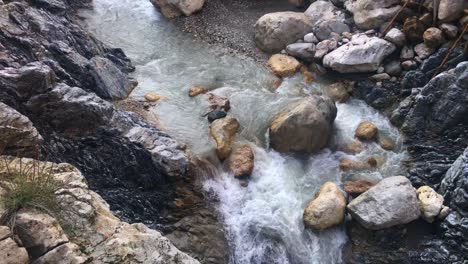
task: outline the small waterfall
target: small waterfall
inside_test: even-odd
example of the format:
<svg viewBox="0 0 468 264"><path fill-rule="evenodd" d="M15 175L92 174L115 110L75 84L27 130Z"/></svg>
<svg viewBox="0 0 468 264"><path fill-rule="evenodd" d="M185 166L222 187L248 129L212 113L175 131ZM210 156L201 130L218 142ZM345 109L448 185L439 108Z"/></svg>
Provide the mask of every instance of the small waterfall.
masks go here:
<svg viewBox="0 0 468 264"><path fill-rule="evenodd" d="M328 149L312 155L284 155L268 149L266 131L274 115L288 103L305 95L321 92L321 84L306 85L299 76L286 79L276 93L271 92L267 84L272 77L267 70L250 61L224 55L222 51L214 50L182 33L162 18L148 0L94 0L94 10L81 11L85 25L99 39L110 45L123 48L137 67L134 76L140 83L133 93L133 97L140 98L147 92L154 91L167 98L159 103L156 111L161 123L170 134L186 144L193 153L201 158L213 156L214 143L209 134L209 125L203 114L207 110L203 106L203 96L192 98L186 96L190 87L195 84L226 88L216 90L230 98L232 109L229 114L237 118L242 126L237 140L251 145L255 153L255 168L247 187L241 187L238 181L219 164L205 166L203 171L215 177L206 177L204 188L209 193L213 193L219 200L219 211L223 217L231 250L231 264L290 263L342 263L341 251L347 240L343 226L320 232L305 229L302 219L303 210L324 182L332 181L340 185L344 179L361 178L376 179L399 174L405 154L399 132L389 124L387 119L361 101L353 99L345 104L339 104L334 134ZM356 155L350 155L341 151L341 146L353 141L354 131L359 123L367 119L379 126L380 132L396 141L395 151L385 151L376 143L366 143L362 152ZM342 158L364 159L371 155L378 157L379 168L371 171L351 172L342 173L339 169L339 163Z"/></svg>

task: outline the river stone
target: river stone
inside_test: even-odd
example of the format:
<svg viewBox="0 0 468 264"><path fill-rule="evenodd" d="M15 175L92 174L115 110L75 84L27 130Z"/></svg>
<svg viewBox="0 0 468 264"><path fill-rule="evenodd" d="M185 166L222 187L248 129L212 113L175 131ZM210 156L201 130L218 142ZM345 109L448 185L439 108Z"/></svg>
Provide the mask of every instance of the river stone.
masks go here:
<svg viewBox="0 0 468 264"><path fill-rule="evenodd" d="M162 96L154 92L150 92L146 94L144 95L146 96L144 96L147 101L152 102L156 102L160 100L161 100Z"/></svg>
<svg viewBox="0 0 468 264"><path fill-rule="evenodd" d="M368 121L364 121L359 124L355 132L355 135L358 139L363 140L371 140L375 139L378 133L378 128L373 123Z"/></svg>
<svg viewBox="0 0 468 264"><path fill-rule="evenodd" d="M43 139L31 121L25 116L18 112L14 109L5 104L0 102L0 149L4 149L8 147L23 148L30 148L34 149L39 147L43 140Z"/></svg>
<svg viewBox="0 0 468 264"><path fill-rule="evenodd" d="M361 194L367 191L372 187L375 186L375 183L365 180L357 180L355 181L346 181L344 184L344 191L349 194L353 196L356 196Z"/></svg>
<svg viewBox="0 0 468 264"><path fill-rule="evenodd" d="M426 28L422 22L416 17L412 17L405 20L402 31L405 35L407 40L410 42L414 42L416 43L423 40L423 35Z"/></svg>
<svg viewBox="0 0 468 264"><path fill-rule="evenodd" d="M310 43L314 43L314 44L319 42L319 40L317 38L314 34L315 33L309 33L305 35L303 40L305 41L303 42Z"/></svg>
<svg viewBox="0 0 468 264"><path fill-rule="evenodd" d="M393 60L384 65L385 72L392 76L400 76L402 71L402 69L400 61L396 60Z"/></svg>
<svg viewBox="0 0 468 264"><path fill-rule="evenodd" d="M355 170L353 171L365 170L370 169L377 166L377 161L374 157L370 157L366 159L368 160L366 161L362 161L350 159L346 158L340 161L339 167L342 171L346 171Z"/></svg>
<svg viewBox="0 0 468 264"><path fill-rule="evenodd" d="M316 47L316 50L314 58L318 60L322 60L323 57L329 52L337 48L337 41L333 39L327 39L329 40L324 40L318 43Z"/></svg>
<svg viewBox="0 0 468 264"><path fill-rule="evenodd" d="M289 56L281 54L276 54L272 56L271 56L267 63L268 68L276 75L280 77L287 77L293 75L300 69L301 65L294 57Z"/></svg>
<svg viewBox="0 0 468 264"><path fill-rule="evenodd" d="M16 216L15 229L23 244L27 248L29 253L32 257L36 257L40 256L59 245L68 242L68 239L57 220L47 214L36 211L31 211L21 210Z"/></svg>
<svg viewBox="0 0 468 264"><path fill-rule="evenodd" d="M439 6L438 14L438 18L440 21L447 22L454 21L460 18L460 17L463 13L464 8L468 7L468 3L464 0L441 0Z"/></svg>
<svg viewBox="0 0 468 264"><path fill-rule="evenodd" d="M319 0L313 2L304 13L309 17L311 21L314 25L321 21L334 20L339 20L344 21L345 17L344 13L338 8L330 2L328 1Z"/></svg>
<svg viewBox="0 0 468 264"><path fill-rule="evenodd" d="M349 82L338 82L325 86L324 91L330 98L336 102L342 103L346 102L349 98L350 96L349 91L351 93L353 84Z"/></svg>
<svg viewBox="0 0 468 264"><path fill-rule="evenodd" d="M117 99L123 99L127 97L133 89L134 87L129 80L127 75L122 72L113 62L106 58L96 56L92 58L89 62L88 68L90 74L94 79L96 85L94 90L101 98L114 100Z"/></svg>
<svg viewBox="0 0 468 264"><path fill-rule="evenodd" d="M442 30L439 30L441 29L435 27L431 27L426 30L423 35L424 42L428 47L433 48L437 48L442 45L445 41Z"/></svg>
<svg viewBox="0 0 468 264"><path fill-rule="evenodd" d="M291 44L286 47L286 53L291 56L307 61L309 61L313 60L315 53L315 45L311 43L293 43L295 44Z"/></svg>
<svg viewBox="0 0 468 264"><path fill-rule="evenodd" d="M380 27L381 25L390 20L399 9L401 7L397 5L402 1L398 0L366 0L354 1L348 0L345 4L346 7L353 15L354 20L357 26L362 29L371 29Z"/></svg>
<svg viewBox="0 0 468 264"><path fill-rule="evenodd" d="M324 66L331 68L336 71L343 73L372 72L377 70L384 59L393 52L396 48L393 44L385 40L375 37L369 37L364 34L359 34L353 36L350 42L325 55L323 62Z"/></svg>
<svg viewBox="0 0 468 264"><path fill-rule="evenodd" d="M275 13L270 13L263 16L255 23L255 41L258 47L264 51L271 53L278 52L285 48L289 44L293 43L299 39L303 38L304 35L312 31L312 23L308 17L305 14L297 12L279 12Z"/></svg>
<svg viewBox="0 0 468 264"><path fill-rule="evenodd" d="M428 186L423 186L419 188L418 187L417 191L420 209L422 218L426 220L427 222L432 223L439 214L442 209L444 200L443 196L437 193L435 190Z"/></svg>
<svg viewBox="0 0 468 264"><path fill-rule="evenodd" d="M330 99L319 96L311 96L290 104L283 109L273 120L270 126L269 134L270 138L270 146L274 149L282 153L291 152L314 152L323 149L327 144L332 133L333 123L336 117L337 111L334 102Z"/></svg>
<svg viewBox="0 0 468 264"><path fill-rule="evenodd" d="M400 30L396 28L392 28L385 36L385 40L386 40L396 45L397 46L401 46L405 45L406 42L406 38L403 32Z"/></svg>
<svg viewBox="0 0 468 264"><path fill-rule="evenodd" d="M384 179L364 193L349 203L347 207L352 217L365 227L374 230L383 229L397 225L406 224L420 217L420 211L416 192L407 178L403 176L392 176Z"/></svg>
<svg viewBox="0 0 468 264"><path fill-rule="evenodd" d="M235 134L236 134L240 126L239 122L235 118L231 117L226 117L224 118L215 120L210 127L210 134L214 139L217 145L216 149L217 153L220 160L224 160L230 156L232 149L232 145L235 138Z"/></svg>
<svg viewBox="0 0 468 264"><path fill-rule="evenodd" d="M7 238L5 239L0 241L0 255L1 263L10 264L26 264L30 263L29 260L28 253L24 247L19 247L12 238Z"/></svg>
<svg viewBox="0 0 468 264"><path fill-rule="evenodd" d="M150 0L154 5L160 8L163 15L169 18L176 17L182 15L188 16L202 9L204 4L205 0Z"/></svg>
<svg viewBox="0 0 468 264"><path fill-rule="evenodd" d="M394 149L395 147L395 143L391 138L387 136L383 136L379 135L378 140L378 142L382 149L390 151Z"/></svg>
<svg viewBox="0 0 468 264"><path fill-rule="evenodd" d="M338 36L345 32L349 32L350 30L349 26L344 22L340 19L333 19L331 20L323 20L319 22L315 25L313 30L316 36L319 40L325 40L333 37L334 36Z"/></svg>
<svg viewBox="0 0 468 264"><path fill-rule="evenodd" d="M449 39L453 39L457 37L458 33L458 27L452 24L444 23L439 26L439 27L443 32Z"/></svg>
<svg viewBox="0 0 468 264"><path fill-rule="evenodd" d="M251 174L254 168L254 154L251 147L248 145L243 145L236 147L229 158L228 167L233 173L236 178L247 177Z"/></svg>
<svg viewBox="0 0 468 264"><path fill-rule="evenodd" d="M342 224L344 220L346 204L346 200L343 194L337 185L332 182L326 182L320 189L313 200L308 204L304 211L303 217L305 226L317 230L324 230L336 225Z"/></svg>
<svg viewBox="0 0 468 264"><path fill-rule="evenodd" d="M435 49L428 46L424 43L419 43L421 44L416 45L414 49L415 51L415 52L420 59L425 59L435 52Z"/></svg>

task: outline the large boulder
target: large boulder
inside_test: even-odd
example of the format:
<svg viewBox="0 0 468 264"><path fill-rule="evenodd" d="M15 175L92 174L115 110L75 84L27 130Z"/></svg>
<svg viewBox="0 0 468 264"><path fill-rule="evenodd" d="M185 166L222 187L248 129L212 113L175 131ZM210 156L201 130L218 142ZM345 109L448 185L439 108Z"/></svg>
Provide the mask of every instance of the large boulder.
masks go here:
<svg viewBox="0 0 468 264"><path fill-rule="evenodd" d="M336 71L343 73L370 72L373 72L377 70L384 59L396 49L395 45L385 40L375 37L369 37L364 34L359 34L353 36L350 42L334 50L325 56L323 60L324 66L331 68Z"/></svg>
<svg viewBox="0 0 468 264"><path fill-rule="evenodd" d="M232 151L232 145L236 134L240 126L239 122L235 118L231 117L227 117L215 120L210 127L210 133L216 142L217 147L216 148L217 154L220 160L224 160L229 157Z"/></svg>
<svg viewBox="0 0 468 264"><path fill-rule="evenodd" d="M163 15L169 18L176 17L182 15L188 16L202 9L204 4L205 0L150 0L155 6L160 8Z"/></svg>
<svg viewBox="0 0 468 264"><path fill-rule="evenodd" d="M28 255L28 253L24 247L20 247L12 238L8 237L8 238L1 240L0 241L0 253L1 263L10 264L26 264L30 263Z"/></svg>
<svg viewBox="0 0 468 264"><path fill-rule="evenodd" d="M468 7L468 3L464 0L441 0L439 5L438 14L438 19L444 22L454 21L458 19L463 13L464 8Z"/></svg>
<svg viewBox="0 0 468 264"><path fill-rule="evenodd" d="M403 176L395 176L386 178L381 181L376 185L349 203L347 207L352 217L366 228L375 230L382 229L397 225L408 223L420 217L420 210L416 192L407 178Z"/></svg>
<svg viewBox="0 0 468 264"><path fill-rule="evenodd" d="M37 149L43 140L41 136L30 120L25 116L5 104L0 102L0 149L4 149L8 147L21 148L28 148Z"/></svg>
<svg viewBox="0 0 468 264"><path fill-rule="evenodd" d="M337 185L332 182L326 182L320 189L313 200L309 203L304 211L303 217L305 226L317 230L324 230L333 226L343 223L345 214L346 200L343 194Z"/></svg>
<svg viewBox="0 0 468 264"><path fill-rule="evenodd" d="M275 13L270 13L263 16L255 23L255 41L258 47L266 52L272 53L281 51L283 49L289 44L293 43L299 39L302 39L304 35L312 31L312 23L309 17L302 13L294 12L279 12Z"/></svg>
<svg viewBox="0 0 468 264"><path fill-rule="evenodd" d="M357 26L362 29L367 29L378 28L383 24L391 19L401 7L397 5L402 1L398 0L364 0L356 1L348 0L345 5L346 7L353 15L354 20Z"/></svg>
<svg viewBox="0 0 468 264"><path fill-rule="evenodd" d="M270 144L272 148L280 152L312 152L320 150L326 146L332 133L333 123L336 117L337 111L334 102L330 99L319 96L312 96L290 104L283 109L274 119L270 126L269 134L270 138Z"/></svg>

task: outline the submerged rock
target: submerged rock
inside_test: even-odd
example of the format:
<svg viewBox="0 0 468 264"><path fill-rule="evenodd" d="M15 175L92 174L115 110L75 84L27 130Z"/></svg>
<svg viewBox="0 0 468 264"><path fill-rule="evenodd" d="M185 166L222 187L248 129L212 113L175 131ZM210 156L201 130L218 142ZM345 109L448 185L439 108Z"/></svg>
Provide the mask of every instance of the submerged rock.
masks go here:
<svg viewBox="0 0 468 264"><path fill-rule="evenodd" d="M304 211L303 217L305 226L317 230L324 230L336 225L338 225L344 222L346 204L346 200L343 194L337 185L332 182L326 182L320 189L313 200L309 203Z"/></svg>
<svg viewBox="0 0 468 264"><path fill-rule="evenodd" d="M359 34L353 36L350 42L334 50L326 55L323 60L324 66L331 68L336 71L343 73L366 72L372 72L377 70L384 59L397 48L391 43L385 40L375 37L369 37L364 34Z"/></svg>
<svg viewBox="0 0 468 264"><path fill-rule="evenodd" d="M210 127L210 134L214 139L217 145L216 150L218 156L220 160L224 160L229 157L232 151L232 145L234 141L236 133L240 127L239 122L235 118L231 117L226 117L224 118L215 120Z"/></svg>
<svg viewBox="0 0 468 264"><path fill-rule="evenodd" d="M280 77L287 77L293 75L300 69L301 65L296 59L290 56L280 54L276 54L271 57L270 58L267 63L268 68L276 75Z"/></svg>
<svg viewBox="0 0 468 264"><path fill-rule="evenodd" d="M232 153L229 158L228 167L233 173L236 178L246 177L250 176L254 168L254 154L251 147L248 145L242 145L237 147L236 147Z"/></svg>
<svg viewBox="0 0 468 264"><path fill-rule="evenodd" d="M162 99L162 96L154 92L150 92L146 94L144 95L146 96L144 96L147 101L152 102L156 102Z"/></svg>
<svg viewBox="0 0 468 264"><path fill-rule="evenodd" d="M352 92L353 87L353 83L347 82L338 82L330 85L327 85L324 89L325 93L336 102L343 103L347 101L351 95L348 93Z"/></svg>
<svg viewBox="0 0 468 264"><path fill-rule="evenodd" d="M367 191L372 187L376 185L375 183L365 180L358 180L354 181L346 181L344 184L344 191L350 195L355 196L359 195Z"/></svg>
<svg viewBox="0 0 468 264"><path fill-rule="evenodd" d="M289 44L293 43L299 39L303 38L304 35L312 31L312 23L307 15L297 12L279 12L275 13L270 13L263 16L255 23L255 41L258 47L263 50L270 53L278 52L285 48Z"/></svg>
<svg viewBox="0 0 468 264"><path fill-rule="evenodd" d="M402 176L387 177L381 181L376 185L349 203L347 207L352 217L365 227L374 230L386 228L397 225L406 224L420 217L420 211L416 192L407 178Z"/></svg>
<svg viewBox="0 0 468 264"><path fill-rule="evenodd" d="M189 91L189 95L190 97L194 97L198 95L203 94L209 91L204 87L198 86L194 86L192 87L191 87Z"/></svg>
<svg viewBox="0 0 468 264"><path fill-rule="evenodd" d="M227 116L227 113L225 111L221 110L217 110L210 112L207 116L208 121L211 123L216 120L219 119L223 118Z"/></svg>
<svg viewBox="0 0 468 264"><path fill-rule="evenodd" d="M276 116L270 126L269 134L270 138L270 144L272 148L280 152L314 152L320 150L326 146L332 133L333 123L336 117L337 111L336 107L332 100L324 98L320 96L312 96L290 104Z"/></svg>

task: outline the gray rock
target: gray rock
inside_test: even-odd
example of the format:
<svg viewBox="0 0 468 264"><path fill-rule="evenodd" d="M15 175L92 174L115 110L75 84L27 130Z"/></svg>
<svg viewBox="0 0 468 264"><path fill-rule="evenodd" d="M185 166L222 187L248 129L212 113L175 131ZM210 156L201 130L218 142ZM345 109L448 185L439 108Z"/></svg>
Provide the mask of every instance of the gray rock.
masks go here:
<svg viewBox="0 0 468 264"><path fill-rule="evenodd" d="M309 33L304 36L304 42L309 43L314 43L314 44L319 42L319 41L314 34L315 33Z"/></svg>
<svg viewBox="0 0 468 264"><path fill-rule="evenodd" d="M23 148L38 149L43 140L41 136L30 120L25 116L5 104L0 102L0 149L11 148Z"/></svg>
<svg viewBox="0 0 468 264"><path fill-rule="evenodd" d="M8 239L1 240L0 243L0 258L2 263L9 264L28 264L29 260L28 253L24 247L19 247L12 238L6 238Z"/></svg>
<svg viewBox="0 0 468 264"><path fill-rule="evenodd" d="M452 165L446 173L441 182L440 189L440 193L444 196L446 200L450 201L450 207L457 209L460 213L464 215L468 215L468 210L466 206L468 199L466 195L466 187L468 183L468 148L466 148L462 155L460 155L456 161Z"/></svg>
<svg viewBox="0 0 468 264"><path fill-rule="evenodd" d="M468 6L468 3L464 0L441 0L439 5L438 14L438 18L440 21L447 22L454 21L458 19L459 19L462 14L464 9Z"/></svg>
<svg viewBox="0 0 468 264"><path fill-rule="evenodd" d="M275 13L270 13L263 16L255 23L255 41L258 47L264 51L273 53L281 51L284 48L289 44L294 43L296 40L301 38L306 34L312 31L312 25L313 25L308 16L302 13L294 12L279 12Z"/></svg>
<svg viewBox="0 0 468 264"><path fill-rule="evenodd" d="M353 15L354 20L357 26L362 29L371 29L380 27L381 25L390 20L399 9L401 7L397 5L401 2L398 0L366 0L354 1L348 0L345 4L346 7Z"/></svg>
<svg viewBox="0 0 468 264"><path fill-rule="evenodd" d="M81 264L88 263L89 259L82 253L77 245L73 243L65 243L54 248L46 253L42 256L34 260L34 264L48 264L52 263Z"/></svg>
<svg viewBox="0 0 468 264"><path fill-rule="evenodd" d="M385 40L375 37L369 37L364 34L359 34L354 36L353 37L350 43L344 45L327 54L324 58L323 61L324 66L331 68L336 71L343 73L366 72L371 72L376 71L384 59L397 48L391 43Z"/></svg>
<svg viewBox="0 0 468 264"><path fill-rule="evenodd" d="M425 43L421 43L417 45L416 45L414 49L415 52L420 59L424 59L428 57L435 52L435 49L427 46Z"/></svg>
<svg viewBox="0 0 468 264"><path fill-rule="evenodd" d="M439 26L439 27L442 31L449 39L453 39L457 37L458 33L458 27L452 24L444 23Z"/></svg>
<svg viewBox="0 0 468 264"><path fill-rule="evenodd" d="M406 177L400 176L395 176L384 179L376 185L349 203L347 207L352 217L365 227L369 229L377 230L408 223L420 217L420 210L416 192L411 183Z"/></svg>
<svg viewBox="0 0 468 264"><path fill-rule="evenodd" d="M385 40L386 40L398 46L403 46L406 42L406 38L403 32L400 30L396 28L392 28L385 36Z"/></svg>
<svg viewBox="0 0 468 264"><path fill-rule="evenodd" d="M328 53L333 50L337 48L337 42L334 40L330 40L325 40L318 43L316 47L316 50L314 58L318 60L320 60Z"/></svg>
<svg viewBox="0 0 468 264"><path fill-rule="evenodd" d="M402 67L399 61L393 60L395 61L391 61L385 65L385 72L392 76L398 76L400 75L402 71Z"/></svg>
<svg viewBox="0 0 468 264"><path fill-rule="evenodd" d="M403 69L407 71L412 70L414 70L418 68L418 64L415 61L411 60L407 60L403 62L402 61L401 65Z"/></svg>
<svg viewBox="0 0 468 264"><path fill-rule="evenodd" d="M400 59L403 60L410 60L414 58L414 52L413 48L408 46L404 46L401 51L400 55Z"/></svg>
<svg viewBox="0 0 468 264"><path fill-rule="evenodd" d="M381 73L373 75L369 78L377 82L382 82L382 81L391 79L391 76L389 74L385 73Z"/></svg>
<svg viewBox="0 0 468 264"><path fill-rule="evenodd" d="M337 111L335 104L331 99L318 96L312 96L293 103L287 106L274 118L269 130L270 142L271 147L276 150L283 153L290 152L314 152L323 149L327 144L332 134L333 123L336 117Z"/></svg>
<svg viewBox="0 0 468 264"><path fill-rule="evenodd" d="M94 78L96 86L95 91L101 98L114 100L117 99L123 99L127 97L130 93L134 87L129 80L126 74L125 74L113 63L109 59L100 57L93 57L89 62L88 68L91 75Z"/></svg>
<svg viewBox="0 0 468 264"><path fill-rule="evenodd" d="M291 44L286 47L286 53L291 56L307 61L311 61L314 57L315 53L315 45L311 43L293 43L295 44Z"/></svg>
<svg viewBox="0 0 468 264"><path fill-rule="evenodd" d="M330 2L328 1L318 0L320 1L314 1L308 8L305 12L305 14L309 17L311 21L314 25L321 21L332 20L337 20L344 21L345 17L345 14L338 8Z"/></svg>
<svg viewBox="0 0 468 264"><path fill-rule="evenodd" d="M349 26L341 20L339 19L333 19L331 20L323 20L315 24L313 30L316 36L319 40L323 40L331 38L333 33L338 34L340 34L344 32L349 32L350 30Z"/></svg>
<svg viewBox="0 0 468 264"><path fill-rule="evenodd" d="M424 42L428 47L433 48L437 48L445 42L445 40L442 32L443 31L438 28L434 27L430 27L432 28L429 28L425 31L423 36Z"/></svg>

